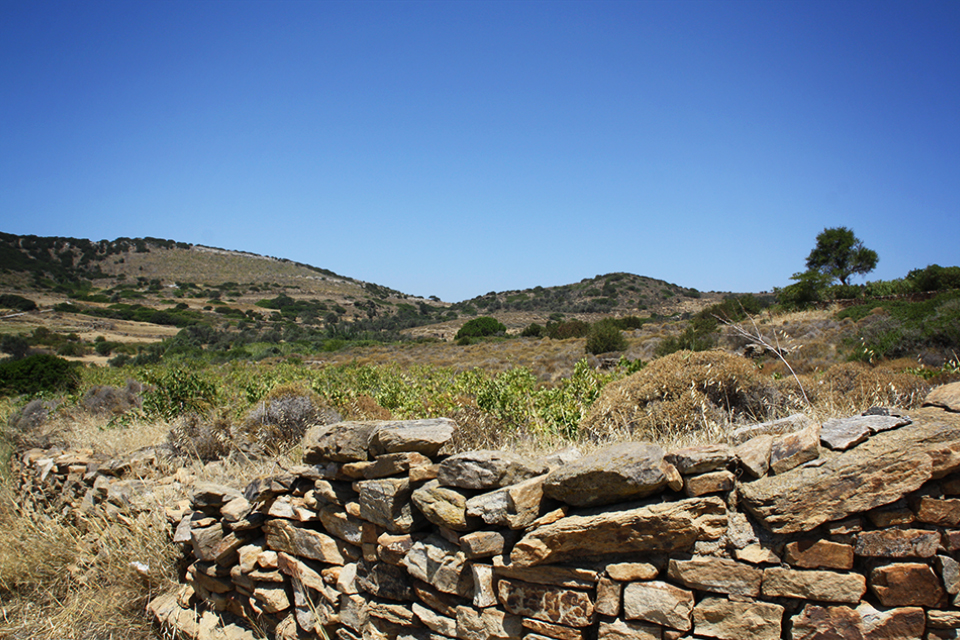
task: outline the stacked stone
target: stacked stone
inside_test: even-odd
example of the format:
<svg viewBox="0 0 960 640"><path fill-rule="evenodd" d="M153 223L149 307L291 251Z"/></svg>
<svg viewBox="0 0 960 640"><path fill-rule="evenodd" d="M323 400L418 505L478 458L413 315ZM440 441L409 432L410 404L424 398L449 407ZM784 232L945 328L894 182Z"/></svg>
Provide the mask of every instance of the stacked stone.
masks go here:
<svg viewBox="0 0 960 640"><path fill-rule="evenodd" d="M960 638L960 564L960 413L925 407L909 418L887 410L820 425L798 418L742 429L729 442L666 452L651 443L621 443L582 457L569 450L539 461L502 451L475 451L446 456L441 453L456 427L450 420L344 423L312 429L304 441L304 466L252 483L243 494L201 486L175 535L193 555L179 604L194 606L197 598L216 610L232 612L280 638L334 637L343 640L484 640L488 638L550 640L719 638L725 640L835 638ZM168 622L180 615L170 596L153 609Z"/></svg>
<svg viewBox="0 0 960 640"><path fill-rule="evenodd" d="M151 480L158 477L156 451L150 448L112 459L88 449L67 451L57 448L47 449L31 449L23 452L14 458L12 471L16 474L20 503L36 510L72 519L81 514L94 515L111 519L122 519L131 514L154 507L156 502L153 498L156 484Z"/></svg>

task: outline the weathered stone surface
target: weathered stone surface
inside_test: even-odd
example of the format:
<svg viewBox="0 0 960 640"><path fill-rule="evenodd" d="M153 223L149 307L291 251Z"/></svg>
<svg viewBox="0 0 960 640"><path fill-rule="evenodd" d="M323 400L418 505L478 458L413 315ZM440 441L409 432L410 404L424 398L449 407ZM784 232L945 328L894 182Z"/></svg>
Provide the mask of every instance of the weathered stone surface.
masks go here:
<svg viewBox="0 0 960 640"><path fill-rule="evenodd" d="M940 532L915 529L888 529L860 533L857 538L855 553L860 556L896 558L916 557L923 558L929 558L935 555L940 542Z"/></svg>
<svg viewBox="0 0 960 640"><path fill-rule="evenodd" d="M931 391L924 400L924 405L928 405L940 407L955 412L960 412L960 382L955 382L948 384L939 386Z"/></svg>
<svg viewBox="0 0 960 640"><path fill-rule="evenodd" d="M755 564L780 564L781 560L772 549L764 546L759 543L755 543L747 546L743 549L737 549L734 554L738 560Z"/></svg>
<svg viewBox="0 0 960 640"><path fill-rule="evenodd" d="M395 534L383 533L377 539L377 556L381 561L396 565L400 565L406 555L416 542L422 535L416 537L410 534Z"/></svg>
<svg viewBox="0 0 960 640"><path fill-rule="evenodd" d="M726 469L692 476L688 476L684 478L684 490L687 496L694 497L721 492L728 492L734 488L735 480L735 475Z"/></svg>
<svg viewBox="0 0 960 640"><path fill-rule="evenodd" d="M674 465L683 476L696 475L725 468L734 461L735 456L730 446L725 444L710 444L683 448L672 451L664 456L664 459Z"/></svg>
<svg viewBox="0 0 960 640"><path fill-rule="evenodd" d="M623 592L623 601L624 617L628 620L640 620L657 624L682 631L689 631L692 626L691 616L694 606L693 593L660 581L638 582L627 584Z"/></svg>
<svg viewBox="0 0 960 640"><path fill-rule="evenodd" d="M381 479L359 481L354 484L359 494L360 518L384 528L393 533L408 533L423 526L425 521L419 510L413 508L411 500L412 489L408 478L385 478Z"/></svg>
<svg viewBox="0 0 960 640"><path fill-rule="evenodd" d="M266 583L260 583L254 591L253 595L264 612L269 613L276 613L290 608L291 604L284 587Z"/></svg>
<svg viewBox="0 0 960 640"><path fill-rule="evenodd" d="M316 560L330 564L341 565L348 561L356 559L358 554L350 545L314 530L304 528L292 522L281 519L277 519L266 522L263 528L266 538L266 545L273 550L286 552L292 555Z"/></svg>
<svg viewBox="0 0 960 640"><path fill-rule="evenodd" d="M774 438L771 446L770 461L770 469L776 474L782 474L806 462L816 459L819 455L820 430L819 425L813 424L799 431Z"/></svg>
<svg viewBox="0 0 960 640"><path fill-rule="evenodd" d="M582 515L568 516L553 523L535 529L518 541L511 553L511 562L521 566L531 566L547 562L556 563L584 557L600 557L611 554L630 553L645 553L688 549L699 540L718 540L723 534L728 523L725 503L715 496L615 510L594 510Z"/></svg>
<svg viewBox="0 0 960 640"><path fill-rule="evenodd" d="M605 569L607 574L611 579L623 582L650 580L654 579L659 573L659 568L654 564L638 562L609 563Z"/></svg>
<svg viewBox="0 0 960 640"><path fill-rule="evenodd" d="M659 625L642 622L621 620L617 619L609 622L603 621L600 622L598 633L598 640L661 640L662 636L661 628Z"/></svg>
<svg viewBox="0 0 960 640"><path fill-rule="evenodd" d="M518 580L500 579L497 583L498 598L506 610L512 614L534 618L548 622L573 627L586 627L593 623L594 607L593 601L587 593L560 587L527 583Z"/></svg>
<svg viewBox="0 0 960 640"><path fill-rule="evenodd" d="M926 625L932 628L943 629L960 629L960 611L932 610L926 611Z"/></svg>
<svg viewBox="0 0 960 640"><path fill-rule="evenodd" d="M759 602L735 602L719 598L705 598L693 609L694 627L695 635L730 640L778 640L781 636L781 626L784 609L781 605Z"/></svg>
<svg viewBox="0 0 960 640"><path fill-rule="evenodd" d="M941 577L944 587L948 594L953 595L960 593L960 563L950 556L944 555L937 555L935 561L935 565Z"/></svg>
<svg viewBox="0 0 960 640"><path fill-rule="evenodd" d="M494 577L492 565L474 564L469 565L472 574L473 588L473 605L478 608L482 608L493 606L497 603L497 599L494 584Z"/></svg>
<svg viewBox="0 0 960 640"><path fill-rule="evenodd" d="M905 607L883 610L878 610L868 603L864 602L859 605L856 610L861 618L861 624L865 640L885 640L915 638L921 638L926 624L924 609L917 607Z"/></svg>
<svg viewBox="0 0 960 640"><path fill-rule="evenodd" d="M788 543L784 549L784 558L787 563L796 567L810 569L826 568L831 569L848 570L852 569L854 560L854 550L851 545L833 542L826 540L804 540Z"/></svg>
<svg viewBox="0 0 960 640"><path fill-rule="evenodd" d="M195 509L202 509L210 507L220 508L229 501L243 497L242 492L232 487L206 482L199 482L195 484L190 498L191 503Z"/></svg>
<svg viewBox="0 0 960 640"><path fill-rule="evenodd" d="M466 565L466 557L460 548L437 535L432 535L427 538L414 544L407 553L401 564L406 568L410 575L429 584L441 592L459 595L465 597L472 597L472 576Z"/></svg>
<svg viewBox="0 0 960 640"><path fill-rule="evenodd" d="M463 490L441 486L438 480L431 480L412 492L412 499L415 505L431 523L458 531L468 531L482 526L482 521L477 518L468 518L466 511L467 497Z"/></svg>
<svg viewBox="0 0 960 640"><path fill-rule="evenodd" d="M803 414L795 414L788 417L754 425L739 427L732 432L728 438L729 442L734 445L739 445L753 438L763 435L779 436L796 432L809 426L814 423L809 417Z"/></svg>
<svg viewBox="0 0 960 640"><path fill-rule="evenodd" d="M363 477L367 479L373 479L408 473L411 468L431 465L431 459L417 452L399 452L380 455L372 462L362 470Z"/></svg>
<svg viewBox="0 0 960 640"><path fill-rule="evenodd" d="M937 409L919 409L914 415L914 422L895 431L879 433L857 447L829 458L819 465L808 465L778 476L768 477L740 485L740 493L744 506L774 533L792 533L810 530L822 523L839 519L893 502L919 488L929 479L945 475L960 467L960 414L954 414Z"/></svg>
<svg viewBox="0 0 960 640"><path fill-rule="evenodd" d="M956 527L960 522L960 499L938 499L925 496L920 498L916 506L916 518L921 522L942 526Z"/></svg>
<svg viewBox="0 0 960 640"><path fill-rule="evenodd" d="M350 483L331 481L323 479L319 479L314 482L314 497L319 504L323 504L344 505L348 503L358 501L358 494L353 488Z"/></svg>
<svg viewBox="0 0 960 640"><path fill-rule="evenodd" d="M591 569L562 566L549 566L535 567L519 566L505 562L503 557L497 556L492 559L495 573L500 577L513 578L525 582L583 589L592 589L599 577L597 572Z"/></svg>
<svg viewBox="0 0 960 640"><path fill-rule="evenodd" d="M477 610L471 607L460 606L456 608L457 636L460 640L513 640L523 636L523 628L520 616L510 615L494 607Z"/></svg>
<svg viewBox="0 0 960 640"><path fill-rule="evenodd" d="M429 457L435 456L439 451L452 437L457 427L456 423L447 417L430 419L398 421L382 421L378 423L370 440L370 451L374 456L402 452L416 452Z"/></svg>
<svg viewBox="0 0 960 640"><path fill-rule="evenodd" d="M417 619L412 610L409 606L400 604L384 602L373 600L367 603L367 612L370 616L384 620L393 625L404 627L412 626L417 623Z"/></svg>
<svg viewBox="0 0 960 640"><path fill-rule="evenodd" d="M302 441L302 445L304 452L303 461L307 464L315 464L329 461L342 462L363 461L368 460L368 448L370 439L376 428L381 424L377 421L348 421L327 425L318 425L310 428L306 433Z"/></svg>
<svg viewBox="0 0 960 640"><path fill-rule="evenodd" d="M513 484L546 473L547 469L546 465L534 462L512 452L488 450L481 450L456 454L442 461L438 473L439 483L444 486L472 489L493 489Z"/></svg>
<svg viewBox="0 0 960 640"><path fill-rule="evenodd" d="M763 477L769 471L769 464L770 454L774 437L773 435L759 435L737 446L734 450L735 455L744 469L755 478Z"/></svg>
<svg viewBox="0 0 960 640"><path fill-rule="evenodd" d="M695 590L707 591L743 596L755 597L759 595L763 572L751 566L724 558L704 557L695 557L690 560L670 560L668 568L668 576L673 580Z"/></svg>
<svg viewBox="0 0 960 640"><path fill-rule="evenodd" d="M420 483L436 479L439 471L439 464L435 463L427 465L414 467L409 468L408 477L412 483Z"/></svg>
<svg viewBox="0 0 960 640"><path fill-rule="evenodd" d="M866 580L863 575L852 573L838 573L830 571L804 571L776 567L764 569L762 595L769 597L785 597L830 602L857 603L866 591Z"/></svg>
<svg viewBox="0 0 960 640"><path fill-rule="evenodd" d="M254 506L242 496L238 496L224 504L220 510L221 515L226 522L236 522L244 518L250 514Z"/></svg>
<svg viewBox="0 0 960 640"><path fill-rule="evenodd" d="M525 528L539 516L544 501L543 486L545 476L538 476L497 490L472 497L466 503L466 514L468 518L479 518L487 524L517 529Z"/></svg>
<svg viewBox="0 0 960 640"><path fill-rule="evenodd" d="M549 497L579 507L606 505L641 498L661 491L668 482L662 466L664 452L659 446L645 443L627 442L608 447L551 471L544 482L543 491Z"/></svg>
<svg viewBox="0 0 960 640"><path fill-rule="evenodd" d="M605 577L600 579L597 585L595 608L596 613L602 615L615 617L620 615L622 586L619 582Z"/></svg>
<svg viewBox="0 0 960 640"><path fill-rule="evenodd" d="M556 640L584 640L585 634L583 630L559 625L532 618L523 618L522 623L523 627L544 638L552 638ZM528 639L532 636L528 634L524 640Z"/></svg>
<svg viewBox="0 0 960 640"><path fill-rule="evenodd" d="M473 559L486 558L502 554L506 543L506 539L503 533L495 531L477 531L460 536L460 544L469 559Z"/></svg>
<svg viewBox="0 0 960 640"><path fill-rule="evenodd" d="M666 478L666 485L669 490L677 492L682 490L684 485L683 477L673 464L664 461L661 467Z"/></svg>
<svg viewBox="0 0 960 640"><path fill-rule="evenodd" d="M904 501L900 500L890 505L873 509L867 512L867 517L875 527L883 529L899 525L909 524L915 521L915 516L913 512L905 506Z"/></svg>
<svg viewBox="0 0 960 640"><path fill-rule="evenodd" d="M225 533L223 527L218 523L211 526L199 528L192 528L190 531L190 540L194 556L201 561L215 561L218 554L218 548L224 537Z"/></svg>
<svg viewBox="0 0 960 640"><path fill-rule="evenodd" d="M412 611L424 626L434 632L451 638L456 637L456 620L452 618L444 616L416 602L412 603Z"/></svg>
<svg viewBox="0 0 960 640"><path fill-rule="evenodd" d="M899 563L874 568L870 574L870 587L881 603L888 607L914 606L937 607L944 596L944 592L936 575L929 565L917 563Z"/></svg>
<svg viewBox="0 0 960 640"><path fill-rule="evenodd" d="M802 611L791 618L792 623L791 634L792 640L864 640L861 615L854 609L844 606L822 606L811 604L807 604Z"/></svg>
<svg viewBox="0 0 960 640"><path fill-rule="evenodd" d="M820 440L823 445L833 450L843 451L859 444L867 439L873 432L860 416L851 418L835 419L824 421L820 435Z"/></svg>
<svg viewBox="0 0 960 640"><path fill-rule="evenodd" d="M329 505L319 510L319 518L327 532L345 541L358 546L361 544L361 531L362 521L347 514L343 508L333 505Z"/></svg>
<svg viewBox="0 0 960 640"><path fill-rule="evenodd" d="M414 600L412 587L408 572L402 567L380 562L368 563L364 561L357 564L357 576L356 581L361 591L374 596L394 600L408 601Z"/></svg>
<svg viewBox="0 0 960 640"><path fill-rule="evenodd" d="M297 558L281 551L277 558L278 567L280 572L290 577L293 581L320 593L330 604L336 605L339 598L338 592L325 582L321 574L322 568L316 565L312 565L307 561Z"/></svg>

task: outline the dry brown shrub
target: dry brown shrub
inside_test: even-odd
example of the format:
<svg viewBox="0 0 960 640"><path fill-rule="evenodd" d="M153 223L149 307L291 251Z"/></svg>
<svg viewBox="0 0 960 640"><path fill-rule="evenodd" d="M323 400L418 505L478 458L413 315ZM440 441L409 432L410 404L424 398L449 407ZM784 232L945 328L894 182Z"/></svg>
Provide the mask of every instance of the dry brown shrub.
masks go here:
<svg viewBox="0 0 960 640"><path fill-rule="evenodd" d="M506 425L495 416L470 403L459 408L450 416L457 424L457 428L454 432L450 445L451 453L482 449L502 449L507 443L506 435L509 431Z"/></svg>
<svg viewBox="0 0 960 640"><path fill-rule="evenodd" d="M779 402L779 394L773 382L760 375L753 364L747 359L719 351L700 352L680 351L653 361L642 370L606 387L581 425L581 435L594 440L618 439L627 436L633 439L661 441L676 438L678 434L704 429L713 430L715 426L746 420L760 421L773 414Z"/></svg>
<svg viewBox="0 0 960 640"><path fill-rule="evenodd" d="M368 395L362 394L346 402L344 419L353 421L368 420L388 420L392 419L392 415L390 411L377 403L375 399Z"/></svg>
<svg viewBox="0 0 960 640"><path fill-rule="evenodd" d="M801 375L801 381L820 418L847 416L864 411L873 406L897 407L907 409L919 406L931 387L926 381L916 375L872 367L864 363L849 362L834 365L820 375ZM791 383L787 379L780 381L786 387Z"/></svg>

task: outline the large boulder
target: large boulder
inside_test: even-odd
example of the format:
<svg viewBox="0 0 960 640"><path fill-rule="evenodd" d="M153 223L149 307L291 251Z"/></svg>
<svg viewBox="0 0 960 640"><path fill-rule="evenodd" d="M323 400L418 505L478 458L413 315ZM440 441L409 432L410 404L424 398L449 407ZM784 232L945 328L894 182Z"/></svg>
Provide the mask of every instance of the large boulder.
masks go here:
<svg viewBox="0 0 960 640"><path fill-rule="evenodd" d="M661 491L668 482L663 463L664 451L658 445L646 443L626 442L605 448L554 470L547 475L543 485L544 495L578 507L597 506L635 500Z"/></svg>

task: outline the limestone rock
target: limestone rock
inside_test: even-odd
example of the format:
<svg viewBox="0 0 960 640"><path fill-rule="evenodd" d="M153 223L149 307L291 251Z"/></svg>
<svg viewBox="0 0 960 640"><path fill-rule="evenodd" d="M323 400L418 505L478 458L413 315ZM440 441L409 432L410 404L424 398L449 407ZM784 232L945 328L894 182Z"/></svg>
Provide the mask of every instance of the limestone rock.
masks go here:
<svg viewBox="0 0 960 640"><path fill-rule="evenodd" d="M329 564L342 565L350 560L356 559L357 554L355 548L343 542L318 531L304 528L292 522L281 519L277 519L266 522L263 528L266 538L266 543L269 548L296 556L320 561Z"/></svg>
<svg viewBox="0 0 960 640"><path fill-rule="evenodd" d="M924 401L924 405L937 406L955 412L960 412L960 382L955 382L934 388L927 396Z"/></svg>
<svg viewBox="0 0 960 640"><path fill-rule="evenodd" d="M759 424L740 427L734 430L728 438L729 442L734 445L738 445L758 436L764 435L779 436L799 431L813 424L812 420L804 414L795 414L788 417Z"/></svg>
<svg viewBox="0 0 960 640"><path fill-rule="evenodd" d="M688 476L684 478L684 491L688 497L695 497L713 493L728 492L734 488L735 482L735 475L728 470L724 469L698 475Z"/></svg>
<svg viewBox="0 0 960 640"><path fill-rule="evenodd" d="M755 478L763 477L769 471L769 462L774 436L770 435L759 435L737 446L733 451L745 470Z"/></svg>
<svg viewBox="0 0 960 640"><path fill-rule="evenodd" d="M417 452L398 452L380 455L362 471L363 477L367 479L373 479L408 473L411 468L430 466L431 462L429 458Z"/></svg>
<svg viewBox="0 0 960 640"><path fill-rule="evenodd" d="M770 458L770 469L776 474L781 474L809 461L816 459L819 455L820 429L818 425L814 424L799 431L775 438L772 443Z"/></svg>
<svg viewBox="0 0 960 640"><path fill-rule="evenodd" d="M375 456L403 452L416 452L429 457L435 456L446 443L450 441L457 427L453 420L446 418L398 421L383 421L378 423L369 445L371 453Z"/></svg>
<svg viewBox="0 0 960 640"><path fill-rule="evenodd" d="M662 467L663 451L658 445L643 443L629 442L610 446L552 471L548 474L543 486L544 492L547 496L578 507L605 505L641 498L661 491L668 481Z"/></svg>
<svg viewBox="0 0 960 640"><path fill-rule="evenodd" d="M359 481L354 485L359 494L360 518L384 528L393 533L408 533L423 526L423 517L419 511L414 509L411 500L412 486L407 478L384 478L380 479Z"/></svg>
<svg viewBox="0 0 960 640"><path fill-rule="evenodd" d="M529 525L539 516L544 499L543 486L545 476L538 476L500 489L470 498L466 503L466 516L474 518L478 518L487 524L507 527L513 529L521 529Z"/></svg>
<svg viewBox="0 0 960 640"><path fill-rule="evenodd" d="M327 532L351 544L359 546L361 543L361 531L362 521L349 515L340 507L333 505L329 505L319 510L319 518Z"/></svg>
<svg viewBox="0 0 960 640"><path fill-rule="evenodd" d="M628 620L640 620L657 624L682 631L689 631L692 626L691 616L694 606L693 593L661 581L637 582L626 585L623 594L624 617Z"/></svg>
<svg viewBox="0 0 960 640"><path fill-rule="evenodd" d="M459 606L456 609L457 637L461 640L512 640L521 638L524 634L520 616L510 615L494 607L486 608L479 611L471 607Z"/></svg>
<svg viewBox="0 0 960 640"><path fill-rule="evenodd" d="M473 559L486 558L502 554L508 539L503 533L496 531L477 531L461 536L460 541L461 546L468 558ZM516 533L512 537L511 542L516 539Z"/></svg>
<svg viewBox="0 0 960 640"><path fill-rule="evenodd" d="M910 418L898 416L867 415L828 420L824 423L820 435L821 442L830 448L836 450L845 450L862 442L868 437L879 432L901 427L910 423Z"/></svg>
<svg viewBox="0 0 960 640"><path fill-rule="evenodd" d="M524 618L522 621L523 628L530 630L533 634L542 638L551 638L555 640L585 640L586 636L583 629L577 629L547 622L531 618ZM525 640L531 639L532 635L528 634L525 638Z"/></svg>
<svg viewBox="0 0 960 640"><path fill-rule="evenodd" d="M582 589L592 589L598 580L598 573L591 569L566 566L539 566L535 567L519 566L509 563L505 563L503 557L497 556L492 559L495 572L499 577L507 577L526 582Z"/></svg>
<svg viewBox="0 0 960 640"><path fill-rule="evenodd" d="M655 579L659 572L658 566L649 563L633 562L623 562L621 563L608 564L605 569L608 576L615 581L627 582L649 580Z"/></svg>
<svg viewBox="0 0 960 640"><path fill-rule="evenodd" d="M914 416L914 422L895 431L879 433L857 447L828 458L819 465L807 465L781 475L761 479L739 485L743 505L767 528L776 533L793 533L811 530L822 523L842 518L893 502L922 486L927 480L944 476L960 467L960 415L929 408L919 410Z"/></svg>
<svg viewBox="0 0 960 640"><path fill-rule="evenodd" d="M593 622L594 604L588 593L559 587L534 584L508 579L500 579L497 584L497 588L499 600L506 610L512 614L531 617L551 623L580 628L589 626Z"/></svg>
<svg viewBox="0 0 960 640"><path fill-rule="evenodd" d="M493 489L513 484L546 473L547 469L546 465L533 462L513 452L488 450L480 450L461 453L451 456L440 463L438 474L439 483L444 486L471 489Z"/></svg>
<svg viewBox="0 0 960 640"><path fill-rule="evenodd" d="M688 561L670 559L667 576L691 589L752 597L759 595L763 572L751 566L724 558L702 557L695 557Z"/></svg>
<svg viewBox="0 0 960 640"><path fill-rule="evenodd" d="M520 566L531 566L544 563L557 563L587 557L600 557L613 554L667 552L688 549L699 540L717 540L723 535L727 524L727 511L723 501L715 497L682 500L675 502L606 510L596 510L580 515L570 516L532 530L515 545L511 555L511 562Z"/></svg>
<svg viewBox="0 0 960 640"><path fill-rule="evenodd" d="M435 633L452 638L456 636L456 620L452 618L444 616L416 602L412 603L412 610L422 624Z"/></svg>
<svg viewBox="0 0 960 640"><path fill-rule="evenodd" d="M201 482L194 485L194 489L191 495L191 503L195 509L203 509L209 507L214 507L218 509L228 502L237 498L243 497L243 494L237 489L230 487L207 482Z"/></svg>
<svg viewBox="0 0 960 640"><path fill-rule="evenodd" d="M960 522L960 499L938 499L924 496L920 498L916 506L916 519L925 523L948 527L956 527Z"/></svg>
<svg viewBox="0 0 960 640"><path fill-rule="evenodd" d="M609 578L604 577L599 580L597 587L595 606L595 612L601 615L615 617L620 615L622 592L622 584Z"/></svg>
<svg viewBox="0 0 960 640"><path fill-rule="evenodd" d="M922 638L926 622L926 617L923 609L918 607L905 607L883 610L878 610L865 601L859 605L856 610L860 617L865 640L881 640L905 638Z"/></svg>
<svg viewBox="0 0 960 640"><path fill-rule="evenodd" d="M870 574L870 587L881 603L886 607L914 606L937 607L944 596L940 581L930 566L919 563L898 563L874 568Z"/></svg>
<svg viewBox="0 0 960 640"><path fill-rule="evenodd" d="M862 616L855 610L846 606L823 606L811 604L807 604L801 612L792 617L792 627L791 636L793 640L820 640L828 638L839 640L865 640L862 628Z"/></svg>
<svg viewBox="0 0 960 640"><path fill-rule="evenodd" d="M430 480L422 486L413 491L412 498L414 503L427 520L436 525L459 531L468 531L478 528L483 523L477 518L468 518L466 513L467 497L463 490L441 486L438 480Z"/></svg>
<svg viewBox="0 0 960 640"><path fill-rule="evenodd" d="M763 570L762 595L769 597L785 597L830 602L857 603L866 591L866 580L863 575L855 573L840 573L818 570L804 571L776 567Z"/></svg>
<svg viewBox="0 0 960 640"><path fill-rule="evenodd" d="M824 540L807 540L788 543L785 547L785 561L790 565L801 568L814 569L822 568L844 570L849 570L853 568L854 556L854 548L850 545Z"/></svg>
<svg viewBox="0 0 960 640"><path fill-rule="evenodd" d="M735 602L719 598L705 598L693 609L694 629L697 636L703 636L725 640L778 640L781 636L781 628L784 606L761 602Z"/></svg>
<svg viewBox="0 0 960 640"><path fill-rule="evenodd" d="M663 458L674 465L682 475L695 475L726 468L735 459L735 455L729 445L723 444L709 444L684 448L672 451Z"/></svg>
<svg viewBox="0 0 960 640"><path fill-rule="evenodd" d="M855 550L858 556L897 558L915 557L928 558L935 555L940 542L940 534L935 531L912 529L889 529L859 533Z"/></svg>
<svg viewBox="0 0 960 640"><path fill-rule="evenodd" d="M348 421L327 425L317 425L309 429L303 437L302 444L304 453L303 460L305 464L316 464L330 461L339 462L365 461L369 459L368 448L370 439L374 431L380 424L376 421L362 421L352 422Z"/></svg>
<svg viewBox="0 0 960 640"><path fill-rule="evenodd" d="M598 637L601 640L661 640L661 626L644 622L628 621L617 619L609 622L600 621Z"/></svg>
<svg viewBox="0 0 960 640"><path fill-rule="evenodd" d="M472 597L472 580L470 571L466 564L466 557L461 549L437 535L432 535L427 538L414 544L407 553L401 564L406 568L410 575L429 584L441 592L459 595L465 597Z"/></svg>

